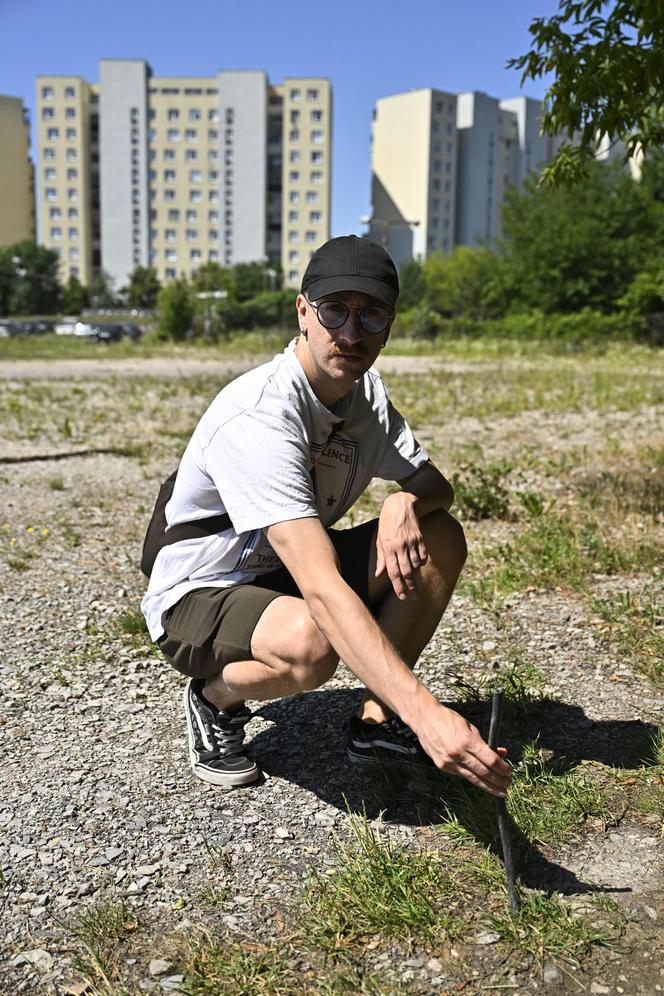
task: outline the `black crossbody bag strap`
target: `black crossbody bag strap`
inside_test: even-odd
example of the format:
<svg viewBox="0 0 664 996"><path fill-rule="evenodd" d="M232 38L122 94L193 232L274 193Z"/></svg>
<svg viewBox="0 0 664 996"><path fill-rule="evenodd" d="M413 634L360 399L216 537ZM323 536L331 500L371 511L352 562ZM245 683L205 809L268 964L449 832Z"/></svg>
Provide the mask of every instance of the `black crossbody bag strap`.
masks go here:
<svg viewBox="0 0 664 996"><path fill-rule="evenodd" d="M185 539L199 538L222 532L232 527L231 519L227 512L197 520L181 523L167 528L165 508L172 495L177 474L177 469L161 485L145 536L141 556L141 570L146 577L150 578L158 552L164 547Z"/></svg>

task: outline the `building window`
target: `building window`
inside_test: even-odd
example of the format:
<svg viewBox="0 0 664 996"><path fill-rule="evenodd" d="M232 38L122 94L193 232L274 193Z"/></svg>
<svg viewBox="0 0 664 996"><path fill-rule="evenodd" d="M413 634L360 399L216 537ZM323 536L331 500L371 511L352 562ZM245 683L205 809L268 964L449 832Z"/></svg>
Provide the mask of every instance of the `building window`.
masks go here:
<svg viewBox="0 0 664 996"><path fill-rule="evenodd" d="M218 261L219 257L219 252L215 249L211 249L210 251L209 249L208 257L209 261L213 261L214 262Z"/></svg>
<svg viewBox="0 0 664 996"><path fill-rule="evenodd" d="M322 172L318 171L312 171L310 175L310 182L313 184L318 184L322 183L323 177Z"/></svg>
<svg viewBox="0 0 664 996"><path fill-rule="evenodd" d="M42 86L42 100L52 100L54 95L53 86Z"/></svg>
<svg viewBox="0 0 664 996"><path fill-rule="evenodd" d="M76 107L67 107L65 110L65 119L74 119L76 116Z"/></svg>
<svg viewBox="0 0 664 996"><path fill-rule="evenodd" d="M171 262L177 262L177 254L175 249L165 249L165 257L166 261Z"/></svg>
<svg viewBox="0 0 664 996"><path fill-rule="evenodd" d="M289 230L288 235L288 240L291 242L297 242L298 240L298 231L296 230Z"/></svg>
<svg viewBox="0 0 664 996"><path fill-rule="evenodd" d="M299 214L298 210L290 210L288 213L288 221L293 224L299 220Z"/></svg>
<svg viewBox="0 0 664 996"><path fill-rule="evenodd" d="M216 210L209 210L208 213L208 221L210 224L214 224L218 223L219 219L219 212Z"/></svg>
<svg viewBox="0 0 664 996"><path fill-rule="evenodd" d="M68 236L69 240L74 241L78 240L78 229L75 227L70 227L68 230Z"/></svg>
<svg viewBox="0 0 664 996"><path fill-rule="evenodd" d="M297 150L292 150L289 155L289 161L292 163L298 163L300 160L300 152Z"/></svg>
<svg viewBox="0 0 664 996"><path fill-rule="evenodd" d="M193 142L197 141L197 133L196 129L185 129L185 140L188 142Z"/></svg>
<svg viewBox="0 0 664 996"><path fill-rule="evenodd" d="M320 150L313 150L311 153L311 162L315 164L321 164L323 161L323 152Z"/></svg>
<svg viewBox="0 0 664 996"><path fill-rule="evenodd" d="M176 199L176 194L175 190L171 189L166 189L164 192L164 201L172 201ZM152 194L153 196L155 192L153 190Z"/></svg>
<svg viewBox="0 0 664 996"><path fill-rule="evenodd" d="M75 188L68 188L68 201L78 201L78 190Z"/></svg>
<svg viewBox="0 0 664 996"><path fill-rule="evenodd" d="M189 195L189 199L190 203L200 203L202 198L201 191L199 190L190 190Z"/></svg>
<svg viewBox="0 0 664 996"><path fill-rule="evenodd" d="M301 93L299 89L294 88L290 90L290 99L292 102L296 102L300 101L301 97Z"/></svg>
<svg viewBox="0 0 664 996"><path fill-rule="evenodd" d="M50 120L54 118L55 114L53 107L44 107L42 110L42 120Z"/></svg>
<svg viewBox="0 0 664 996"><path fill-rule="evenodd" d="M306 203L316 203L319 198L318 192L314 191L306 191Z"/></svg>
<svg viewBox="0 0 664 996"><path fill-rule="evenodd" d="M148 141L151 143L155 141L157 136L157 133L155 129L151 128L149 129L148 130Z"/></svg>
<svg viewBox="0 0 664 996"><path fill-rule="evenodd" d="M148 157L150 161L154 161L156 159L157 155L157 154L156 150L151 148L152 149L149 149ZM138 150L132 150L132 156L134 152Z"/></svg>
<svg viewBox="0 0 664 996"><path fill-rule="evenodd" d="M318 109L312 109L310 113L310 119L312 123L320 123L323 119L323 111Z"/></svg>
<svg viewBox="0 0 664 996"><path fill-rule="evenodd" d="M47 140L54 140L59 138L59 129L56 127L51 127L47 129Z"/></svg>
<svg viewBox="0 0 664 996"><path fill-rule="evenodd" d="M225 123L229 125L234 123L234 108L227 108L225 112Z"/></svg>
<svg viewBox="0 0 664 996"><path fill-rule="evenodd" d="M54 181L56 178L56 169L52 167L47 167L44 171L45 180L50 181Z"/></svg>
<svg viewBox="0 0 664 996"><path fill-rule="evenodd" d="M148 120L153 121L151 120L155 120L156 116L156 111L153 107L148 110Z"/></svg>
<svg viewBox="0 0 664 996"><path fill-rule="evenodd" d="M69 249L68 256L71 261L78 261L80 257L80 253L79 248L73 247Z"/></svg>
<svg viewBox="0 0 664 996"><path fill-rule="evenodd" d="M172 268L166 268L165 271L165 277L167 280L170 279L175 279L176 277L176 270Z"/></svg>
<svg viewBox="0 0 664 996"><path fill-rule="evenodd" d="M176 142L180 140L180 133L179 129L172 128L174 129L168 129L167 134L167 140L170 142Z"/></svg>
<svg viewBox="0 0 664 996"><path fill-rule="evenodd" d="M218 230L214 229L208 229L208 241L216 242L219 238L219 234Z"/></svg>
<svg viewBox="0 0 664 996"><path fill-rule="evenodd" d="M309 214L309 219L310 223L320 223L322 218L322 213L317 210L312 210Z"/></svg>
<svg viewBox="0 0 664 996"><path fill-rule="evenodd" d="M74 166L67 169L67 180L72 181L77 179L77 170Z"/></svg>
<svg viewBox="0 0 664 996"><path fill-rule="evenodd" d="M292 284L297 282L299 278L299 274L298 271L294 270L290 270L289 273L289 282Z"/></svg>
<svg viewBox="0 0 664 996"><path fill-rule="evenodd" d="M208 129L208 142L218 141L219 134L216 129Z"/></svg>
<svg viewBox="0 0 664 996"><path fill-rule="evenodd" d="M201 119L201 111L195 108L191 108L188 115L189 121L196 121Z"/></svg>
<svg viewBox="0 0 664 996"><path fill-rule="evenodd" d="M79 268L75 266L71 266L69 270L69 273L70 277L77 277L78 279L79 273Z"/></svg>
<svg viewBox="0 0 664 996"><path fill-rule="evenodd" d="M70 207L68 210L68 218L71 220L78 220L79 215L78 208Z"/></svg>
<svg viewBox="0 0 664 996"><path fill-rule="evenodd" d="M51 239L56 240L61 240L62 236L62 229L59 227L51 227Z"/></svg>
<svg viewBox="0 0 664 996"><path fill-rule="evenodd" d="M196 149L187 149L185 152L185 162L191 162L196 161L198 157L198 153Z"/></svg>
<svg viewBox="0 0 664 996"><path fill-rule="evenodd" d="M186 239L188 242L197 241L198 239L198 233L197 229L186 229Z"/></svg>
<svg viewBox="0 0 664 996"><path fill-rule="evenodd" d="M46 160L55 160L55 149L49 147L45 147L43 151L43 158Z"/></svg>
<svg viewBox="0 0 664 996"><path fill-rule="evenodd" d="M200 261L202 257L201 250L199 249L191 249L190 252L190 261Z"/></svg>
<svg viewBox="0 0 664 996"><path fill-rule="evenodd" d="M299 263L300 260L299 251L295 250L290 250L288 256L289 262L294 263Z"/></svg>
<svg viewBox="0 0 664 996"><path fill-rule="evenodd" d="M208 198L209 202L219 202L219 191L214 189L209 191Z"/></svg>
<svg viewBox="0 0 664 996"><path fill-rule="evenodd" d="M213 162L217 162L219 158L218 150L210 149L208 152L208 161ZM194 150L187 150L190 151L196 151Z"/></svg>
<svg viewBox="0 0 664 996"><path fill-rule="evenodd" d="M163 157L165 161L174 161L176 157L175 150L167 148L164 151L164 155Z"/></svg>
<svg viewBox="0 0 664 996"><path fill-rule="evenodd" d="M215 122L219 121L219 113L217 109L209 109L207 117L209 122Z"/></svg>
<svg viewBox="0 0 664 996"><path fill-rule="evenodd" d="M307 230L305 234L305 241L310 242L315 242L317 239L317 235L315 231L311 230Z"/></svg>
<svg viewBox="0 0 664 996"><path fill-rule="evenodd" d="M168 209L168 221L173 222L179 222L180 213L179 209Z"/></svg>
<svg viewBox="0 0 664 996"><path fill-rule="evenodd" d="M167 111L167 121L177 121L179 118L179 110L175 108L169 108Z"/></svg>
<svg viewBox="0 0 664 996"><path fill-rule="evenodd" d="M66 129L66 141L75 141L77 136L76 129L70 127Z"/></svg>
<svg viewBox="0 0 664 996"><path fill-rule="evenodd" d="M319 144L323 143L324 139L322 130L311 130L311 142L314 144Z"/></svg>
<svg viewBox="0 0 664 996"><path fill-rule="evenodd" d="M319 99L319 93L318 89L313 88L309 88L307 91L307 101L315 101Z"/></svg>
<svg viewBox="0 0 664 996"><path fill-rule="evenodd" d="M218 182L219 178L219 172L216 170L208 170L208 181L212 183Z"/></svg>
<svg viewBox="0 0 664 996"><path fill-rule="evenodd" d="M187 223L196 222L198 217L197 209L188 209L186 212L186 219Z"/></svg>
<svg viewBox="0 0 664 996"><path fill-rule="evenodd" d="M61 217L61 209L58 207L51 207L49 210L49 217L52 219L57 219Z"/></svg>
<svg viewBox="0 0 664 996"><path fill-rule="evenodd" d="M168 242L172 242L176 241L177 234L175 229L166 229L164 233L165 240Z"/></svg>
<svg viewBox="0 0 664 996"><path fill-rule="evenodd" d="M299 191L289 191L289 199L290 203L298 203L300 199L300 195Z"/></svg>
<svg viewBox="0 0 664 996"><path fill-rule="evenodd" d="M290 170L288 176L289 182L299 182L299 171L295 170Z"/></svg>
<svg viewBox="0 0 664 996"><path fill-rule="evenodd" d="M169 183L175 182L176 178L176 173L174 169L164 169L164 182Z"/></svg>
<svg viewBox="0 0 664 996"><path fill-rule="evenodd" d="M202 174L201 170L195 169L189 170L189 179L190 183L198 183L202 182Z"/></svg>
<svg viewBox="0 0 664 996"><path fill-rule="evenodd" d="M69 147L66 151L66 159L69 161L75 161L77 158L77 149Z"/></svg>

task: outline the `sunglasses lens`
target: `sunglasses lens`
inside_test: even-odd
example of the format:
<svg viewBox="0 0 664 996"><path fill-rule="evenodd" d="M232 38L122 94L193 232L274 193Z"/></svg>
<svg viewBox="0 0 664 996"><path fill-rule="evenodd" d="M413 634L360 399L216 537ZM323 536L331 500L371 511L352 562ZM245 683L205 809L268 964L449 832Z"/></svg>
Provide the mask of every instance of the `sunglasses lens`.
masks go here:
<svg viewBox="0 0 664 996"><path fill-rule="evenodd" d="M360 311L360 322L364 331L371 334L377 334L382 332L386 329L389 319L389 312L385 309L379 306L372 306L364 308Z"/></svg>
<svg viewBox="0 0 664 996"><path fill-rule="evenodd" d="M349 314L349 310L343 302L337 301L327 301L320 304L318 308L318 316L321 323L328 329L335 329L341 327L345 322Z"/></svg>

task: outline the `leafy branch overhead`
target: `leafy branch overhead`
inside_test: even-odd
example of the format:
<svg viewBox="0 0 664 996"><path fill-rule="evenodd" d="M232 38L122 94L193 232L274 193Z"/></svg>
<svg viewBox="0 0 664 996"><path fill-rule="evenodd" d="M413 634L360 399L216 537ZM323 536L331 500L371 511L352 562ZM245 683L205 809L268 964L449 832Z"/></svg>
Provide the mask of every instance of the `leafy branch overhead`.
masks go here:
<svg viewBox="0 0 664 996"><path fill-rule="evenodd" d="M598 141L602 136L611 143L624 142L627 158L637 152L664 145L664 6L660 0L618 0L614 3L598 0L561 0L558 14L549 18L535 18L529 27L534 43L528 53L508 61L508 66L522 70L522 83L553 73L555 78L546 94L541 125L543 133L560 136L563 140L557 155L542 174L542 182L554 186L573 183L586 173L590 162L596 158Z"/></svg>

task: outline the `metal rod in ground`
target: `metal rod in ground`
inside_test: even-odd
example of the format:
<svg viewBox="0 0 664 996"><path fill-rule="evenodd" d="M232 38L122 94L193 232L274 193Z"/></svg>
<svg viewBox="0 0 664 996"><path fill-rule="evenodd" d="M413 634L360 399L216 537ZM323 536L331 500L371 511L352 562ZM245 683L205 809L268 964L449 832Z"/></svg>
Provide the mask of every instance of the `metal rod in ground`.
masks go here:
<svg viewBox="0 0 664 996"><path fill-rule="evenodd" d="M510 825L505 800L501 798L495 798L495 805L506 873L508 897L511 909L515 912L519 907L519 902L516 891L516 877ZM492 699L492 709L488 745L495 750L498 744L502 716L504 692L502 688L494 692Z"/></svg>

